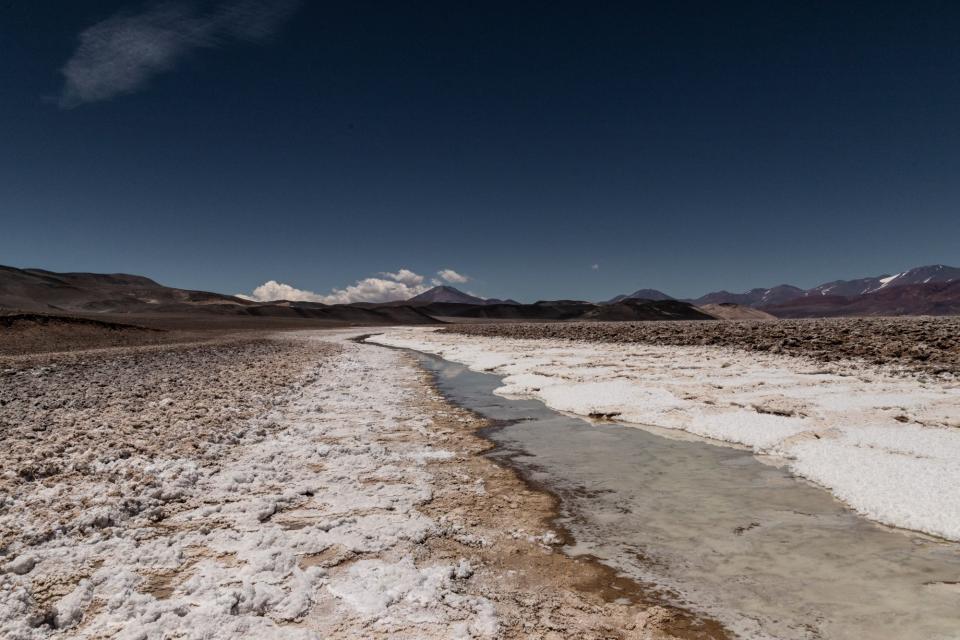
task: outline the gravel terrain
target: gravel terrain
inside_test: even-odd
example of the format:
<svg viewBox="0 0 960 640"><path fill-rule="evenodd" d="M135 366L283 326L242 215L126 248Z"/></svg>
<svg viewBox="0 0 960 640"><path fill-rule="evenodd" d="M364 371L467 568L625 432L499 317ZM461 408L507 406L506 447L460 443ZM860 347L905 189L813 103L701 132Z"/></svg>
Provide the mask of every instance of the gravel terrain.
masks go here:
<svg viewBox="0 0 960 640"><path fill-rule="evenodd" d="M534 323L465 325L445 328L441 331L491 337L591 341L611 343L639 343L674 346L724 346L761 352L808 357L823 362L853 359L876 365L887 365L913 372L960 376L960 317L874 318L720 322L561 323L540 324Z"/></svg>
<svg viewBox="0 0 960 640"><path fill-rule="evenodd" d="M131 324L72 317L25 313L4 313L0 310L0 356L23 356L44 353L98 349L137 347L203 341L224 333L213 334L209 331L185 330L167 330Z"/></svg>

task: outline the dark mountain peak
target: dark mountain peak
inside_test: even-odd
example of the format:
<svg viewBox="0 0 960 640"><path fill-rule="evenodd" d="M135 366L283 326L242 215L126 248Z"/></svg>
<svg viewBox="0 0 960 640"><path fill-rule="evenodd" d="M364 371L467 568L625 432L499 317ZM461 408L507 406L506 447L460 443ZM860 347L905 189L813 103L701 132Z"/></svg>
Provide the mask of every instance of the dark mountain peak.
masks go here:
<svg viewBox="0 0 960 640"><path fill-rule="evenodd" d="M658 301L671 300L676 300L673 297L661 291L653 289L640 289L630 294L624 294L616 296L606 303L611 304L633 299Z"/></svg>
<svg viewBox="0 0 960 640"><path fill-rule="evenodd" d="M438 285L406 301L410 304L427 304L443 302L444 303L458 303L482 305L487 303L484 299L468 294L448 285Z"/></svg>

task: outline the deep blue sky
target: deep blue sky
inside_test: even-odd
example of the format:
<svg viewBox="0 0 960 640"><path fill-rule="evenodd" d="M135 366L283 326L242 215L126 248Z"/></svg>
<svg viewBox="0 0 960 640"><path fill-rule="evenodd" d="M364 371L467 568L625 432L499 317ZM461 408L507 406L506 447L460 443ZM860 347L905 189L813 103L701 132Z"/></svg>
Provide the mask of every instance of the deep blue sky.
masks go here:
<svg viewBox="0 0 960 640"><path fill-rule="evenodd" d="M489 2L308 2L265 43L226 39L190 53L134 93L63 108L63 67L76 51L80 32L120 11L149 12L151 3L89 2L5 3L0 20L0 265L145 274L169 285L234 293L273 279L322 293L378 272L404 267L426 275L448 267L473 277L467 288L483 295L524 299L568 297L600 299L646 286L682 296L789 282L803 287L839 277L874 275L928 263L960 264L960 5L954 2L689 2L637 3Z"/></svg>

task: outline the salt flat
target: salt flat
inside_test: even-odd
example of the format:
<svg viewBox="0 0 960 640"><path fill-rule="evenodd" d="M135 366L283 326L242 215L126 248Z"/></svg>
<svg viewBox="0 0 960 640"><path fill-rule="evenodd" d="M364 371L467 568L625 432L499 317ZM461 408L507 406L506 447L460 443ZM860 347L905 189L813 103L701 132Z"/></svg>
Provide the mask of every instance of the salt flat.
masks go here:
<svg viewBox="0 0 960 640"><path fill-rule="evenodd" d="M803 358L709 346L682 346L474 336L417 328L394 329L374 338L379 343L419 350L505 377L498 394L542 399L551 408L580 415L687 432L694 435L743 446L788 465L793 472L824 487L861 514L883 523L960 541L960 471L960 386L955 379L932 376L907 376L852 360L826 363Z"/></svg>
<svg viewBox="0 0 960 640"><path fill-rule="evenodd" d="M613 596L598 586L617 580L608 568L554 552L561 539L550 527L554 498L526 487L518 477L480 455L489 445L473 433L486 421L443 400L408 353L354 342L357 330L113 352L82 352L7 363L0 405L6 461L0 487L0 636L7 638L475 638L543 636L559 632L585 638L671 638L670 628L684 628L685 637L724 639L723 629L683 611L654 605L636 585Z"/></svg>
<svg viewBox="0 0 960 640"><path fill-rule="evenodd" d="M75 477L69 486L42 486L5 496L4 525L21 527L49 539L37 545L21 538L14 541L0 599L0 616L4 637L33 638L52 636L134 638L161 637L317 637L317 628L345 636L368 625L397 634L492 637L498 622L489 600L458 594L457 583L471 575L470 562L416 567L409 550L437 529L437 523L418 512L416 506L431 499L432 489L425 462L453 454L417 441L382 444L376 438L423 429L429 420L405 402L411 391L395 355L387 350L337 343L289 391L288 402L257 417L257 425L236 431L235 442L194 456L135 455L94 463L85 477ZM100 498L114 487L102 485L107 470L112 477L146 476L151 480L137 485L173 512L156 527L150 510L131 511ZM42 510L30 508L35 501L62 502L88 500L92 504L68 521L42 522ZM85 573L74 588L39 611L35 606L37 581L71 583L71 572ZM340 573L323 566L358 553L366 557ZM310 612L324 606L333 609L309 625ZM357 358L338 357L337 349L363 354ZM49 535L40 534L45 525L56 528Z"/></svg>

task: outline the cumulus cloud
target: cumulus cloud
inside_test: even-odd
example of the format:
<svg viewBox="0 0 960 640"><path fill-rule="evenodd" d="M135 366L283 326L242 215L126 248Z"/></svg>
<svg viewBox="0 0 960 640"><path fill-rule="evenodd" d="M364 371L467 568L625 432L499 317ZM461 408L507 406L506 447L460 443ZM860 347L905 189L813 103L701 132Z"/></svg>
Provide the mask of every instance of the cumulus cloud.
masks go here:
<svg viewBox="0 0 960 640"><path fill-rule="evenodd" d="M296 301L323 302L324 297L311 291L298 289L290 285L278 282L274 280L270 280L259 286L253 290L252 295L236 294L236 297L252 301L270 301L281 300Z"/></svg>
<svg viewBox="0 0 960 640"><path fill-rule="evenodd" d="M230 41L255 42L269 38L297 8L300 0L222 0L202 10L194 3L168 2L149 6L138 12L122 11L86 29L80 34L78 47L62 69L65 80L59 103L62 108L72 108L81 104L105 100L139 90L155 75L170 70L196 49L217 47Z"/></svg>
<svg viewBox="0 0 960 640"><path fill-rule="evenodd" d="M382 302L406 299L422 293L431 287L422 284L422 277L417 275L421 283L413 284L388 277L384 278L370 277L342 289L335 289L331 294L324 296L322 301L328 304L345 304L355 302ZM388 276L396 274L381 274Z"/></svg>
<svg viewBox="0 0 960 640"><path fill-rule="evenodd" d="M402 283L408 286L415 286L420 285L424 282L424 277L409 270L405 269L400 269L397 273L383 272L380 275L394 281Z"/></svg>
<svg viewBox="0 0 960 640"><path fill-rule="evenodd" d="M468 277L448 268L449 269L443 269L437 272L441 279L446 282L451 283L462 284L469 281L469 277Z"/></svg>
<svg viewBox="0 0 960 640"><path fill-rule="evenodd" d="M278 300L318 302L326 304L347 304L357 302L383 302L408 299L426 291L431 287L425 281L425 277L407 269L400 269L396 272L384 272L375 277L368 277L344 288L334 289L330 294L319 294L312 291L295 288L290 285L271 280L254 289L251 295L235 294L239 297L247 300L263 302ZM443 281L461 283L470 279L451 269L445 269L438 272ZM433 279L433 284L440 283L438 279Z"/></svg>

